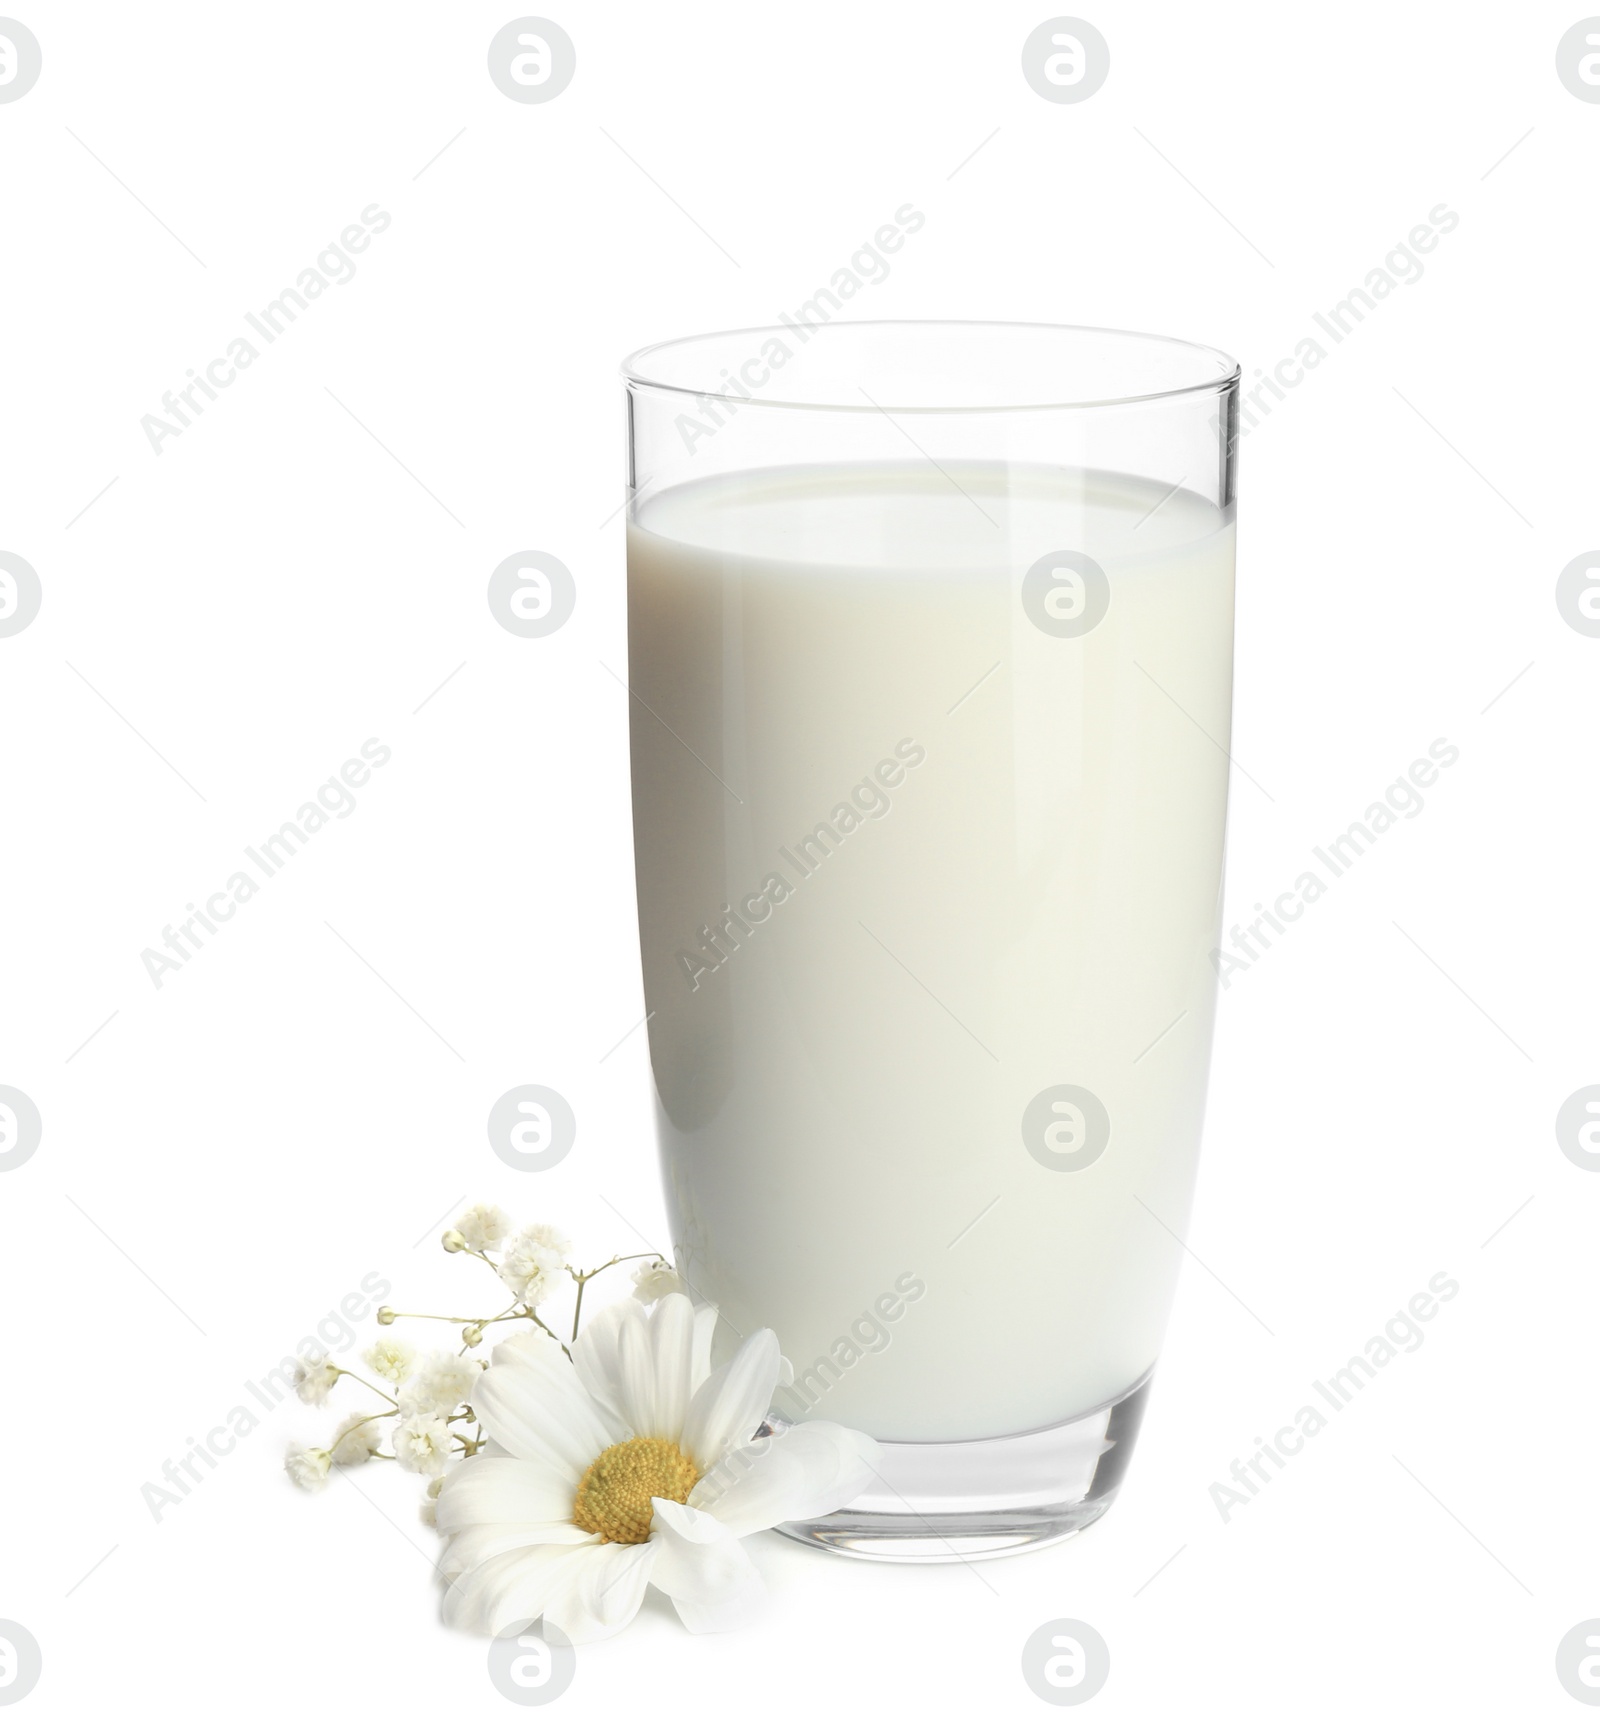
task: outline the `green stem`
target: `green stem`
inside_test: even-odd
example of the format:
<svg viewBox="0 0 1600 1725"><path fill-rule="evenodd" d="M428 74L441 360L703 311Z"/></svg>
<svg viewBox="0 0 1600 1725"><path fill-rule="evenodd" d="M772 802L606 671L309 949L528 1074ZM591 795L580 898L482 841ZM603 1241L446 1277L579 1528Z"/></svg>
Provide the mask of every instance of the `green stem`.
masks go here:
<svg viewBox="0 0 1600 1725"><path fill-rule="evenodd" d="M641 1258L649 1258L659 1262L665 1262L657 1252L645 1252L636 1254L616 1255L605 1264L588 1271L581 1272L568 1268L577 1285L578 1290L574 1308L572 1338L576 1339L578 1331L582 1305L587 1283L590 1279L623 1262Z"/></svg>
<svg viewBox="0 0 1600 1725"><path fill-rule="evenodd" d="M562 1351L571 1359L570 1349L530 1307L526 1314L538 1328L542 1330L553 1339L562 1347Z"/></svg>
<svg viewBox="0 0 1600 1725"><path fill-rule="evenodd" d="M340 1435L341 1439L360 1427L372 1421L391 1417L391 1411L382 1411L366 1416L343 1430Z"/></svg>
<svg viewBox="0 0 1600 1725"><path fill-rule="evenodd" d="M337 1367L335 1369L340 1376L349 1376L375 1394L382 1396L385 1400L389 1401L392 1409L398 1410L399 1402L386 1391L369 1382L356 1373L347 1368Z"/></svg>

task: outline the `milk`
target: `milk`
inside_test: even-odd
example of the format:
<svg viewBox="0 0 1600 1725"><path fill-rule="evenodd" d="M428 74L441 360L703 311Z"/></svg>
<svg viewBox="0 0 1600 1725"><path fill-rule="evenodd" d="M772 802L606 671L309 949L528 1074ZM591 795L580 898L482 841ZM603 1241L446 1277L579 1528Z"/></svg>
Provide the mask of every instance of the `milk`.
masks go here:
<svg viewBox="0 0 1600 1725"><path fill-rule="evenodd" d="M834 1418L889 1440L951 1440L1032 1431L1101 1406L1134 1385L1155 1361L1181 1255L1199 1138L1212 1019L1229 743L1233 544L1232 518L1191 491L1103 473L912 460L907 466L796 467L681 484L636 504L628 548L635 834L641 943L662 1158L674 1249L697 1296L717 1303L738 1334L771 1326L800 1380L778 1403L792 1417ZM1023 573L1064 549L1104 570L1110 605L1086 634L1046 632L1021 601ZM1105 1108L1110 1141L1087 1166L1070 1165L1085 1119L1048 1100L1044 1160L1024 1142L1024 1111L1059 1084L1087 1090ZM1084 585L1067 565L1041 613L1047 624L1084 616Z"/></svg>

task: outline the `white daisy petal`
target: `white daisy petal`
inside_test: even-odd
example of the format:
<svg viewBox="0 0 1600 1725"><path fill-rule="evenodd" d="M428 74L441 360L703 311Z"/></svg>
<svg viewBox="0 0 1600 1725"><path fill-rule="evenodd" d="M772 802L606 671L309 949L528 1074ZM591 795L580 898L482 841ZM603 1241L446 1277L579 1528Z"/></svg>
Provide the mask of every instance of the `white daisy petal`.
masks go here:
<svg viewBox="0 0 1600 1725"><path fill-rule="evenodd" d="M630 1299L617 1302L594 1314L584 1326L572 1345L573 1361L578 1376L593 1401L608 1413L619 1426L627 1426L621 1393L622 1375L620 1360L621 1334L628 1327L644 1325L645 1315L638 1303Z"/></svg>
<svg viewBox="0 0 1600 1725"><path fill-rule="evenodd" d="M524 1345L496 1347L490 1369L483 1373L473 1395L473 1408L485 1429L514 1454L528 1460L542 1460L561 1468L575 1486L593 1459L618 1439L604 1413L593 1404L560 1347L551 1341L546 1351L534 1350Z"/></svg>
<svg viewBox="0 0 1600 1725"><path fill-rule="evenodd" d="M619 1370L618 1399L628 1425L639 1435L645 1435L656 1422L653 1404L654 1374L649 1348L648 1323L647 1319L635 1324L625 1324L618 1332L617 1363Z"/></svg>
<svg viewBox="0 0 1600 1725"><path fill-rule="evenodd" d="M787 1521L803 1520L833 1512L861 1493L871 1481L880 1448L872 1438L829 1421L800 1423L779 1435L735 1451L698 1483L690 1495L690 1506L709 1512L738 1539Z"/></svg>
<svg viewBox="0 0 1600 1725"><path fill-rule="evenodd" d="M498 1363L503 1356L510 1357L524 1353L536 1355L543 1353L552 1345L550 1336L535 1327L515 1332L501 1338L494 1347L491 1354L491 1361Z"/></svg>
<svg viewBox="0 0 1600 1725"><path fill-rule="evenodd" d="M762 1609L766 1591L758 1571L741 1545L714 1517L668 1500L656 1499L650 1545L658 1551L650 1580L671 1598L682 1622L693 1633L715 1633L744 1626Z"/></svg>
<svg viewBox="0 0 1600 1725"><path fill-rule="evenodd" d="M481 1524L458 1532L451 1536L439 1564L440 1574L451 1580L504 1553L540 1546L561 1546L588 1543L593 1537L568 1521L503 1522Z"/></svg>
<svg viewBox="0 0 1600 1725"><path fill-rule="evenodd" d="M651 1339L656 1356L657 1393L662 1429L656 1434L676 1442L681 1434L692 1393L691 1377L695 1339L694 1303L683 1294L669 1294L659 1300L650 1318Z"/></svg>
<svg viewBox="0 0 1600 1725"><path fill-rule="evenodd" d="M519 1623L542 1616L547 1602L561 1591L567 1570L601 1543L598 1537L582 1545L539 1546L489 1559L455 1581L446 1592L443 1605L444 1621L451 1627L493 1636Z"/></svg>
<svg viewBox="0 0 1600 1725"><path fill-rule="evenodd" d="M637 1544L610 1543L602 1545L564 1573L561 1589L544 1607L545 1619L575 1644L598 1641L615 1634L633 1620L639 1609L656 1560L656 1548L648 1542Z"/></svg>
<svg viewBox="0 0 1600 1725"><path fill-rule="evenodd" d="M709 1472L730 1450L749 1441L770 1410L772 1394L776 1384L780 1356L776 1338L771 1330L760 1330L745 1339L732 1359L712 1373L692 1398L679 1443L703 1474Z"/></svg>
<svg viewBox="0 0 1600 1725"><path fill-rule="evenodd" d="M717 1308L711 1305L699 1305L694 1310L694 1340L691 1359L690 1392L692 1396L711 1374L711 1355L712 1343L719 1316Z"/></svg>
<svg viewBox="0 0 1600 1725"><path fill-rule="evenodd" d="M632 1429L639 1436L664 1438L676 1444L681 1434L689 1402L689 1378L693 1340L693 1309L690 1301L682 1294L668 1294L658 1301L646 1322L626 1324L619 1332L618 1356L622 1372L623 1408Z"/></svg>
<svg viewBox="0 0 1600 1725"><path fill-rule="evenodd" d="M445 1535L476 1524L502 1522L564 1521L572 1518L573 1488L564 1475L534 1461L478 1455L460 1464L445 1478L438 1496L438 1529Z"/></svg>

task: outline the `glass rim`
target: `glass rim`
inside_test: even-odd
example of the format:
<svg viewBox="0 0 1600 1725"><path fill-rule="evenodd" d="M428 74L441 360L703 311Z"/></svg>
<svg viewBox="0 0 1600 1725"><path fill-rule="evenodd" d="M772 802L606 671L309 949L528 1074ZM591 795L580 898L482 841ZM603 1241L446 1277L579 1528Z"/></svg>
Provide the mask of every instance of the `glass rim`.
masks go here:
<svg viewBox="0 0 1600 1725"><path fill-rule="evenodd" d="M1058 412L1128 406L1193 396L1221 395L1243 378L1240 363L1222 349L1176 337L1109 327L1022 320L942 319L837 319L824 324L770 324L699 332L646 344L625 355L618 369L628 389L652 389L704 400L795 411L915 414L964 414ZM644 365L654 355L736 337L792 337L797 327L809 332L806 339L838 330L893 329L1027 330L1084 336L1107 336L1181 350L1206 358L1218 368L1216 375L1173 387L1060 401L919 404L841 401L801 401L673 382L649 374Z"/></svg>

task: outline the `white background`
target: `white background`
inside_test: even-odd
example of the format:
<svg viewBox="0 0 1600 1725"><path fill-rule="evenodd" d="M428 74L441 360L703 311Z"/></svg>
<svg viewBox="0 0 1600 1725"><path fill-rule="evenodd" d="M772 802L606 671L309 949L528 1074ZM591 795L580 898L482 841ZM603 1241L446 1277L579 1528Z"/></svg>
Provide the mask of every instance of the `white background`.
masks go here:
<svg viewBox="0 0 1600 1725"><path fill-rule="evenodd" d="M46 1673L17 1717L420 1717L449 1706L499 1716L480 1644L442 1630L415 1479L378 1466L308 1499L279 1470L284 1443L328 1429L297 1403L272 1416L158 1524L140 1491L372 1270L411 1308L453 1310L474 1269L437 1251L439 1225L464 1194L567 1223L588 1260L662 1243L643 1037L631 900L625 672L620 355L651 339L770 320L805 300L908 200L928 218L855 315L1074 321L1188 335L1270 368L1442 201L1460 226L1244 443L1229 923L1282 890L1439 736L1461 760L1222 1000L1200 1192L1169 1342L1130 1483L1109 1518L1074 1543L1007 1562L893 1570L756 1541L774 1599L762 1628L695 1639L653 1604L622 1638L585 1651L563 1709L592 1717L1047 1717L1019 1670L1023 1640L1049 1618L1087 1619L1109 1642L1113 1674L1089 1713L1108 1719L1581 1718L1554 1676L1557 1640L1600 1608L1595 1572L1594 1177L1557 1150L1555 1109L1597 1080L1594 730L1600 645L1561 620L1555 575L1600 538L1596 517L1593 197L1600 113L1561 87L1553 56L1578 9L1093 4L1112 73L1082 105L1040 100L1019 70L1040 6L550 4L578 48L572 86L545 106L509 102L486 76L486 44L517 10L486 5L65 6L26 0L44 76L0 117L5 189L4 546L40 572L43 610L0 648L5 880L3 1071L43 1112L41 1150L0 1182L0 1319L5 1345L0 1613L38 1636ZM348 819L335 821L158 992L138 956L372 736L394 750ZM1208 1491L1440 1270L1462 1291L1331 1427L1225 1524ZM328 292L159 457L139 425L374 201L393 216L349 283ZM579 1145L555 1172L518 1176L492 1158L483 1127L490 1102L518 1082L554 1085L577 1110ZM488 571L523 547L559 556L577 578L576 614L549 639L517 640L487 610Z"/></svg>

